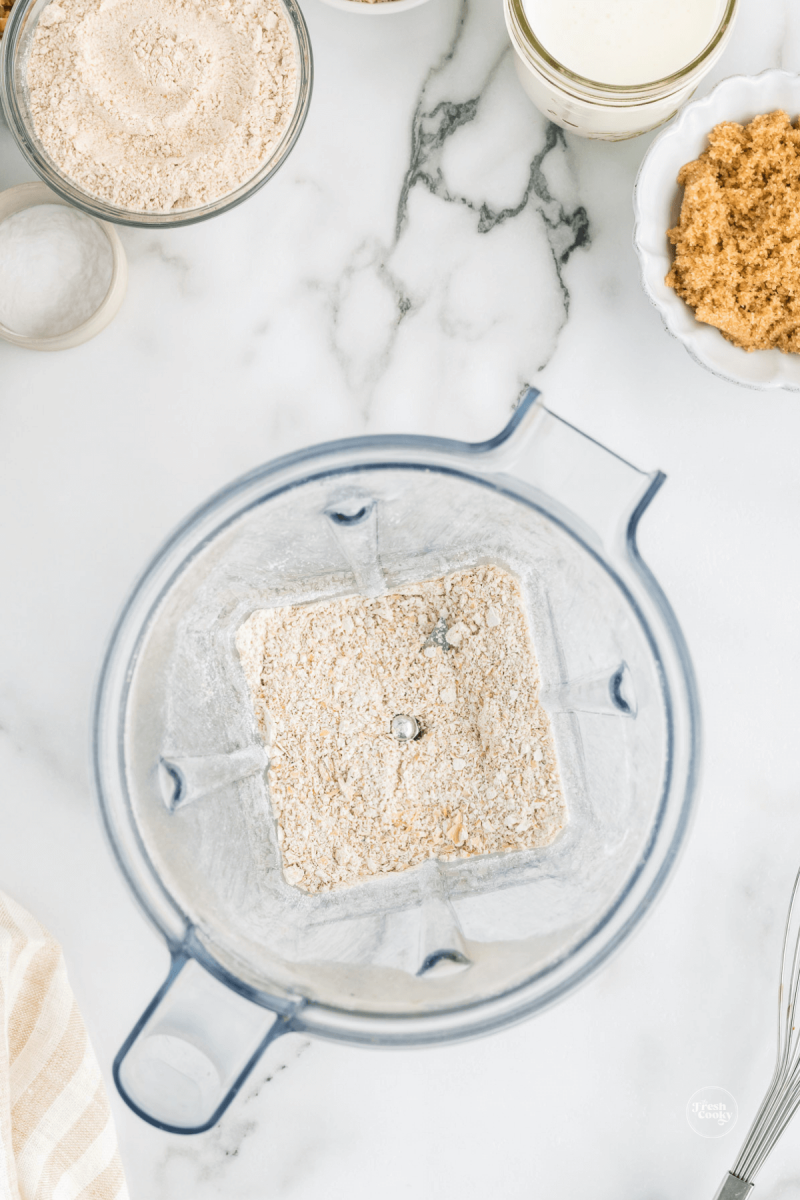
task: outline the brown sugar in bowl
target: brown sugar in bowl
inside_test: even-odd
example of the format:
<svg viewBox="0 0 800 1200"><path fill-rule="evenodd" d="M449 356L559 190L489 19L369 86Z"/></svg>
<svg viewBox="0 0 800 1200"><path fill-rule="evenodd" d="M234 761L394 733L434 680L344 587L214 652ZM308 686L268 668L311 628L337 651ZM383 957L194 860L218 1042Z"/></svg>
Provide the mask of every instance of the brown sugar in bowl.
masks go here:
<svg viewBox="0 0 800 1200"><path fill-rule="evenodd" d="M750 352L776 348L787 353L800 353L800 130L783 109L757 116L745 126L730 121L717 124L709 135L709 149L681 168L676 181L685 189L679 224L667 232L675 248L675 259L665 281L695 310L698 319L719 329L728 340Z"/></svg>
<svg viewBox="0 0 800 1200"><path fill-rule="evenodd" d="M745 315L750 304L754 313L765 308L763 297L772 267L748 275L750 292L744 283L737 294L743 303L724 331L703 319L725 309L724 297L714 280L720 266L720 244L710 239L719 234L725 204L718 193L714 199L721 209L706 219L697 218L692 229L685 222L676 247L667 234L680 227L685 188L677 179L684 169L683 184L697 191L710 187L706 168L694 166L710 148L709 136L719 125L730 131L776 112L800 115L800 76L771 69L757 76L735 76L722 81L707 95L686 105L651 145L642 162L634 190L634 247L639 258L643 290L660 314L668 331L682 343L695 360L720 377L752 388L800 390L800 354L770 347L749 352L726 336L744 329L752 343L758 335L758 319L768 328L770 313L763 311L760 318ZM725 235L725 253L731 256L731 279L738 260L746 258L747 241L741 230L739 237ZM787 339L791 332L793 298L786 289L782 328L772 330ZM735 151L734 132L725 132L717 143L720 153ZM685 253L693 237L706 247L706 256ZM699 303L697 313L670 283L676 283ZM800 138L796 127L790 137Z"/></svg>

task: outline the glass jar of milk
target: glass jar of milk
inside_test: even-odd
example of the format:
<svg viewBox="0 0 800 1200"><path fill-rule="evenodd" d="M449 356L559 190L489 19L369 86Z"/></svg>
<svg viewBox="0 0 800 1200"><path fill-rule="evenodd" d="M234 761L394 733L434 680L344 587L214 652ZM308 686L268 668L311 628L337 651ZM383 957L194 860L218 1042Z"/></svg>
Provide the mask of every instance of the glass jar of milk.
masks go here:
<svg viewBox="0 0 800 1200"><path fill-rule="evenodd" d="M581 136L619 141L646 132L668 119L685 102L722 53L731 32L738 0L504 0L506 22L515 53L515 64L521 83L534 104L555 123Z"/></svg>

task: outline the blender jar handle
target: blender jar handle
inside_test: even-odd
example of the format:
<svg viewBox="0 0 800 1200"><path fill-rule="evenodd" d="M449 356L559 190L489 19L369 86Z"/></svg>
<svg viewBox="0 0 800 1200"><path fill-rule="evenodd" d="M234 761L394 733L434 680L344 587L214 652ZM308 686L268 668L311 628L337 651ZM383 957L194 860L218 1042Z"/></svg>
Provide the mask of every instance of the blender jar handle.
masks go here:
<svg viewBox="0 0 800 1200"><path fill-rule="evenodd" d="M553 413L538 401L538 394L531 388L523 397L514 418L495 442L492 451L486 455L486 467L508 471L537 490L580 524L588 540L600 543L607 551L617 548L631 537L637 521L665 479L661 471L645 473Z"/></svg>
<svg viewBox="0 0 800 1200"><path fill-rule="evenodd" d="M184 952L175 954L169 975L120 1050L113 1067L114 1079L124 1100L141 1117L162 1130L177 1133L199 1133L215 1125L268 1045L288 1030L291 1014L283 1015L248 1000L215 978Z"/></svg>

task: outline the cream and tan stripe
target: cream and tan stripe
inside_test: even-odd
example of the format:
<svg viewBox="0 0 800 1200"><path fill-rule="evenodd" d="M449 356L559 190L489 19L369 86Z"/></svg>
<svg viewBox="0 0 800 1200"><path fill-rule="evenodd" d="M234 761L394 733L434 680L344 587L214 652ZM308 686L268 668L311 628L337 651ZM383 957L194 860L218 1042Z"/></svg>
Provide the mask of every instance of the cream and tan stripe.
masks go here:
<svg viewBox="0 0 800 1200"><path fill-rule="evenodd" d="M1 893L2 898L0 912L0 922L5 923L4 917L15 925L21 934L23 943L29 940L48 936L42 927L30 913L10 897Z"/></svg>
<svg viewBox="0 0 800 1200"><path fill-rule="evenodd" d="M60 950L56 944L41 941L33 944L35 953L28 955L27 950L19 955L13 967L9 990L12 1004L11 1014L12 1020L8 1031L10 1060L14 1061L28 1040L38 1017L42 1002L55 972L63 968ZM24 966L24 971L19 970Z"/></svg>
<svg viewBox="0 0 800 1200"><path fill-rule="evenodd" d="M117 1153L103 1172L92 1181L79 1195L75 1200L106 1200L108 1196L126 1195L124 1179L120 1160Z"/></svg>
<svg viewBox="0 0 800 1200"><path fill-rule="evenodd" d="M13 1126L11 1115L10 1079L7 1065L10 1057L11 1021L15 994L13 983L17 977L16 967L22 951L28 946L35 952L38 942L27 913L12 902L9 906L0 905L0 992L2 996L2 1009L0 1013L0 1148L2 1160L3 1182L12 1200L21 1200L13 1149ZM7 1196L3 1191L2 1200Z"/></svg>
<svg viewBox="0 0 800 1200"><path fill-rule="evenodd" d="M0 935L0 1200L19 1200L19 1194L16 1182L16 1172L12 1151L13 1143L11 1121L10 1086L8 1074L1 1067L8 1056L7 1015L9 1007L8 982L10 977L11 947L10 938Z"/></svg>
<svg viewBox="0 0 800 1200"><path fill-rule="evenodd" d="M97 1076L97 1067L88 1042L84 1043L84 1053L78 1066L70 1075L66 1084L59 1092L50 1091L49 1096L56 1095L48 1107L35 1110L30 1106L20 1114L19 1121L26 1120L24 1144L17 1153L17 1170L21 1190L33 1198L36 1194L40 1178L52 1150L57 1147L75 1122L83 1113L91 1097L86 1093ZM16 1121L16 1110L12 1110L12 1118Z"/></svg>
<svg viewBox="0 0 800 1200"><path fill-rule="evenodd" d="M30 1035L10 1067L10 1093L12 1105L33 1082L45 1064L49 1062L61 1041L67 1027L72 1008L72 998L65 971L58 971L53 975L43 1004Z"/></svg>
<svg viewBox="0 0 800 1200"><path fill-rule="evenodd" d="M83 1153L63 1174L52 1192L52 1200L74 1200L86 1190L111 1163L116 1154L116 1135L110 1115L100 1132Z"/></svg>
<svg viewBox="0 0 800 1200"><path fill-rule="evenodd" d="M0 892L0 1200L129 1200L118 1154L114 1129L101 1075L69 986L60 949L44 929L21 907Z"/></svg>
<svg viewBox="0 0 800 1200"><path fill-rule="evenodd" d="M43 1066L32 1083L12 1105L12 1118L17 1169L21 1171L21 1162L27 1142L37 1129L43 1114L47 1112L56 1096L60 1095L63 1089L57 1081L62 1081L70 1086L84 1059L86 1048L86 1035L77 1007L72 1000L70 1015L65 1033L50 1060Z"/></svg>
<svg viewBox="0 0 800 1200"><path fill-rule="evenodd" d="M110 1120L103 1088L99 1085L94 1094L89 1097L78 1118L61 1130L62 1134L44 1166L35 1192L36 1200L45 1200L53 1195L54 1189L76 1163L76 1147L86 1147L93 1164L95 1176L106 1166L108 1159L103 1157L102 1135ZM88 1158L84 1163L84 1171L93 1170Z"/></svg>

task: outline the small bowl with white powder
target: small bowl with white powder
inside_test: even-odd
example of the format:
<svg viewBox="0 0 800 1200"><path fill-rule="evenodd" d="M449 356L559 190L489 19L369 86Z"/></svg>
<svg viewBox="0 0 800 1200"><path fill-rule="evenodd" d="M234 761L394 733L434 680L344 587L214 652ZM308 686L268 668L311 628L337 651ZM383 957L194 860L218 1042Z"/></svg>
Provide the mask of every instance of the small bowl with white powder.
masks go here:
<svg viewBox="0 0 800 1200"><path fill-rule="evenodd" d="M312 62L308 31L296 0L114 0L16 0L0 48L0 96L8 125L19 147L41 179L73 205L102 220L141 226L170 227L200 221L225 211L252 195L280 168L299 135L311 100Z"/></svg>
<svg viewBox="0 0 800 1200"><path fill-rule="evenodd" d="M58 350L72 348L96 336L114 318L123 300L127 282L127 262L117 233L111 226L97 221L69 205L42 183L27 183L0 193L0 338L20 346L40 350Z"/></svg>

